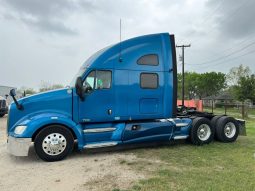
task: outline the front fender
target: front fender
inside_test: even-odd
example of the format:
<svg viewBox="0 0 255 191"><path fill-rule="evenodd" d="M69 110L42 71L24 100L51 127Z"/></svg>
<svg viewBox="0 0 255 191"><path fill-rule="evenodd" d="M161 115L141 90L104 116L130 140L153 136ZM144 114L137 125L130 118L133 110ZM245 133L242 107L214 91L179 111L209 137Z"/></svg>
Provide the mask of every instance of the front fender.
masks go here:
<svg viewBox="0 0 255 191"><path fill-rule="evenodd" d="M63 125L71 129L75 134L78 140L78 147L82 149L83 143L83 132L80 124L75 123L71 118L59 113L42 113L34 116L28 119L24 119L19 121L18 123L14 125L9 133L11 136L19 138L32 138L35 133L39 129L49 125L56 124ZM18 135L14 133L15 127L19 125L24 125L28 127L26 129L22 134Z"/></svg>

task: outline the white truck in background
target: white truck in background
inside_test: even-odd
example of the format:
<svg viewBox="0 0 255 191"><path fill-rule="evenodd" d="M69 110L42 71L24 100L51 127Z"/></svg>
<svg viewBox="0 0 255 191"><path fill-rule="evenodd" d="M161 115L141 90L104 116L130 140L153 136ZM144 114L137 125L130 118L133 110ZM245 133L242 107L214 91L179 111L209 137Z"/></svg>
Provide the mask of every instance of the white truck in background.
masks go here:
<svg viewBox="0 0 255 191"><path fill-rule="evenodd" d="M0 118L4 116L4 115L8 113L8 105L6 99L4 97L0 96Z"/></svg>

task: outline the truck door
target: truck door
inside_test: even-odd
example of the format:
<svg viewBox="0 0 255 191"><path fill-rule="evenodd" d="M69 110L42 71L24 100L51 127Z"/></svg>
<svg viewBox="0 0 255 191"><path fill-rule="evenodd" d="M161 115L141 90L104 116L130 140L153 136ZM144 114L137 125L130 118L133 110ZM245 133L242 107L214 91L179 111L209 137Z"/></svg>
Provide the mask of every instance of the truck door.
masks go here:
<svg viewBox="0 0 255 191"><path fill-rule="evenodd" d="M83 84L86 88L85 97L84 101L83 101L79 99L79 105L78 103L79 113L79 121L82 122L99 122L112 121L114 117L113 105L114 97L114 88L112 84L112 79L113 73L112 75L112 70L91 70L86 76Z"/></svg>

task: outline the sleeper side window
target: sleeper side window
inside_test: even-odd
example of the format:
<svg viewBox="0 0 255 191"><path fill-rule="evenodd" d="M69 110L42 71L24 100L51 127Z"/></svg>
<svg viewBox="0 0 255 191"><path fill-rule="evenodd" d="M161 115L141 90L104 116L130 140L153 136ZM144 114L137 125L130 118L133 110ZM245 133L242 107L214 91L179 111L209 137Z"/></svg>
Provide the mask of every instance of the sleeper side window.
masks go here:
<svg viewBox="0 0 255 191"><path fill-rule="evenodd" d="M148 65L155 66L159 65L158 55L156 54L147 54L149 55L145 55L141 57L137 60L137 64L142 65Z"/></svg>
<svg viewBox="0 0 255 191"><path fill-rule="evenodd" d="M109 89L111 88L112 78L112 73L111 71L103 70L98 70L96 73L96 84L95 89Z"/></svg>
<svg viewBox="0 0 255 191"><path fill-rule="evenodd" d="M140 87L144 89L157 89L158 87L158 74L156 73L141 73L140 76Z"/></svg>

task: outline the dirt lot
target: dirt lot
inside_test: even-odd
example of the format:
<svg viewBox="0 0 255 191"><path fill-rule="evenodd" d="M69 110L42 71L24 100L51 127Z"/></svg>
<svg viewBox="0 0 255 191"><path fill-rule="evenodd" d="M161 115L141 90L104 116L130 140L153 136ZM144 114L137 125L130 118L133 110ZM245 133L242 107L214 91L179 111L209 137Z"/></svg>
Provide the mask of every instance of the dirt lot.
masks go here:
<svg viewBox="0 0 255 191"><path fill-rule="evenodd" d="M38 191L41 190L59 190L63 191L68 190L83 190L81 191L90 190L111 190L114 188L126 189L131 186L133 182L144 178L144 175L132 169L127 165L123 165L120 161L135 161L136 157L130 152L99 152L95 153L79 152L74 152L73 154L63 161L50 163L41 161L36 155L32 147L28 157L18 157L12 156L7 152L6 145L6 115L4 118L0 118L0 191L11 190L27 191L34 190Z"/></svg>

